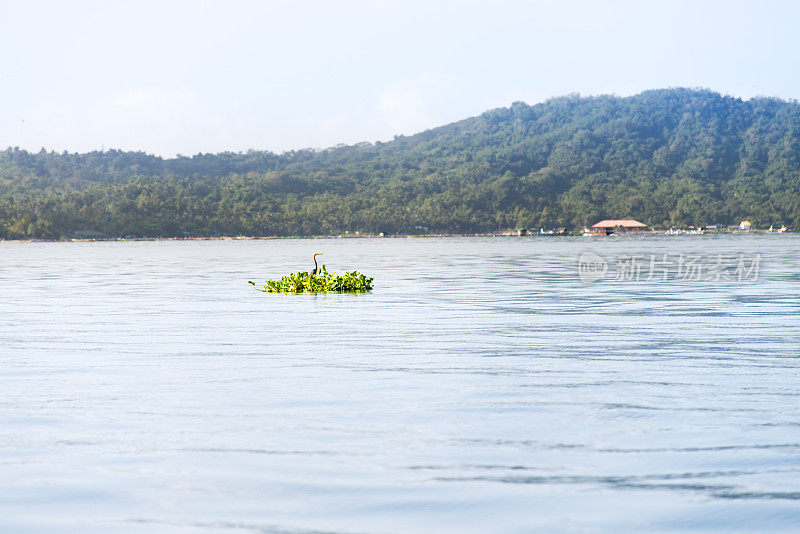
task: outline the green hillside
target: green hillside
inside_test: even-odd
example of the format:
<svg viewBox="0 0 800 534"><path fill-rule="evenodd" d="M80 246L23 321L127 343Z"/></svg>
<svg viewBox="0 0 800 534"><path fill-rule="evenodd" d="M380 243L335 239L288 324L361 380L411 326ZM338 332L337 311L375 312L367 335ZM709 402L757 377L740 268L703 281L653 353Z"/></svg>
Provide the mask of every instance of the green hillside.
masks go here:
<svg viewBox="0 0 800 534"><path fill-rule="evenodd" d="M636 218L652 226L730 224L748 217L756 226L785 225L800 229L800 103L760 97L746 101L704 90L670 89L649 91L628 98L563 96L534 106L520 103L394 141L273 154L268 152L205 154L168 160L138 152L109 151L78 154L10 149L0 152L0 238L62 238L88 231L117 236L304 235L337 234L347 231L404 233L489 231L510 227L579 228L603 218Z"/></svg>

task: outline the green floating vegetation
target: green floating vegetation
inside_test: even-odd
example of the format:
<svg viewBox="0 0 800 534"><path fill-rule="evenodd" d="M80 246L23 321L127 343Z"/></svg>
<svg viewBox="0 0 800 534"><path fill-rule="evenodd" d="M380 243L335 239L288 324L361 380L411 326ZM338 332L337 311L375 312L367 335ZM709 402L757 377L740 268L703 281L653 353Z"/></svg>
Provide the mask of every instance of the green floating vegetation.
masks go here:
<svg viewBox="0 0 800 534"><path fill-rule="evenodd" d="M341 274L328 272L324 264L317 273L300 272L287 275L278 280L267 280L263 286L259 286L253 281L248 282L259 290L268 293L311 293L334 292L342 293L349 292L361 293L372 289L373 278L356 271L352 271Z"/></svg>

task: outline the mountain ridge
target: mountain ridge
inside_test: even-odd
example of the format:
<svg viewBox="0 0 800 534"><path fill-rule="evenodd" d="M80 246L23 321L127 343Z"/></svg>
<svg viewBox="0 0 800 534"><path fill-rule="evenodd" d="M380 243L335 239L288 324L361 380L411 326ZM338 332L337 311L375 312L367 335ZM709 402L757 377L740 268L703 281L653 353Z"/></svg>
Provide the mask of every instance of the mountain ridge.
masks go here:
<svg viewBox="0 0 800 534"><path fill-rule="evenodd" d="M580 227L604 218L637 218L652 226L732 224L746 217L758 225L800 225L800 103L762 96L745 100L702 89L653 89L630 97L566 95L530 106L522 102L390 141L291 151L278 154L265 151L227 152L166 159L137 152L109 151L78 154L10 149L0 152L0 237L64 237L87 229L112 236L257 235L312 235L363 232L482 232L504 227Z"/></svg>

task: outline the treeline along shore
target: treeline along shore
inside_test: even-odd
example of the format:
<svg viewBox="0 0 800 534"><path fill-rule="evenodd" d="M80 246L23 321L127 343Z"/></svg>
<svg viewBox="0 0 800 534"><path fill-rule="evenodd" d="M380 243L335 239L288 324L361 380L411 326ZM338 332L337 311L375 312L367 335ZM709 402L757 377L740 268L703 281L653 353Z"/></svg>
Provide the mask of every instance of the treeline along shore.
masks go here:
<svg viewBox="0 0 800 534"><path fill-rule="evenodd" d="M772 98L739 99L704 90L668 89L649 91L628 98L564 96L533 106L519 103L411 136L400 136L391 141L276 153L252 150L245 153L202 154L167 159L142 153L114 150L83 153L30 152L13 147L0 152L0 239L60 239L109 237L150 238L225 236L292 236L378 234L492 234L507 228L563 228L576 231L605 218L634 218L654 228L737 224L746 218L756 227L800 227L800 104Z"/></svg>

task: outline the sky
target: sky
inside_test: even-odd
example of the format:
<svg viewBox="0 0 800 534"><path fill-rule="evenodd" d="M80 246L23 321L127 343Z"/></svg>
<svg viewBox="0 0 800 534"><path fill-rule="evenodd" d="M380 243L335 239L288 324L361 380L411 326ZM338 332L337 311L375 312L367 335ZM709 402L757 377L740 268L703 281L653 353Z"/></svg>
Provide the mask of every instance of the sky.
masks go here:
<svg viewBox="0 0 800 534"><path fill-rule="evenodd" d="M289 1L36 1L0 0L0 146L77 152L107 149L139 150L164 156L255 149L276 151L393 139L521 101L533 104L567 93L632 95L651 88L702 87L746 99L760 95L799 100L800 1L588 1L437 1L433 0Z"/></svg>

